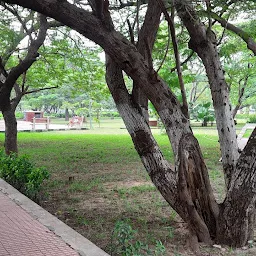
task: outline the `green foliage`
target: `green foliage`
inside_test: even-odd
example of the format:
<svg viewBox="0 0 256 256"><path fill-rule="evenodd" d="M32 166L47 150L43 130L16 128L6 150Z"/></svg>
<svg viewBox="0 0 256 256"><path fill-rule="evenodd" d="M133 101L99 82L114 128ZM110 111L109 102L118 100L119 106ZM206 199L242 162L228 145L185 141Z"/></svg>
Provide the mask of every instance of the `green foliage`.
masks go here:
<svg viewBox="0 0 256 256"><path fill-rule="evenodd" d="M158 31L156 40L154 46L153 53L154 65L157 70L161 65L161 67L158 73L169 86L178 97L180 93L180 86L178 77L176 72L171 72L171 68L176 66L174 55L173 47L168 45L166 38L168 38L169 34L168 27L166 23L161 23ZM191 51L187 49L187 43L188 35L181 27L183 26L175 22L176 27L176 31L177 41L179 41L178 48L179 46L179 51L181 58L181 60L185 59L190 55ZM186 85L194 81L195 77L194 71L188 69L188 65L184 64L182 67L183 71L183 80ZM167 47L168 48L167 55L165 55ZM191 60L195 59L192 56ZM164 62L162 62L164 58Z"/></svg>
<svg viewBox="0 0 256 256"><path fill-rule="evenodd" d="M102 117L120 117L120 114L118 112L114 111L102 111L101 114Z"/></svg>
<svg viewBox="0 0 256 256"><path fill-rule="evenodd" d="M157 111L151 102L150 101L148 105L149 109L150 117L155 117L153 118L159 119L159 115L158 115Z"/></svg>
<svg viewBox="0 0 256 256"><path fill-rule="evenodd" d="M15 115L17 119L23 119L24 117L24 113L20 112L16 112Z"/></svg>
<svg viewBox="0 0 256 256"><path fill-rule="evenodd" d="M25 195L34 200L37 199L38 194L41 188L41 186L44 180L49 178L49 172L43 167L38 168L33 165L30 161L27 155L19 156L13 153L9 156L5 155L2 150L0 153L0 177L2 178Z"/></svg>
<svg viewBox="0 0 256 256"><path fill-rule="evenodd" d="M235 118L238 119L246 119L246 121L249 117L249 114L236 114Z"/></svg>
<svg viewBox="0 0 256 256"><path fill-rule="evenodd" d="M256 123L256 114L252 114L254 115L249 115L249 117L248 122L251 123Z"/></svg>
<svg viewBox="0 0 256 256"><path fill-rule="evenodd" d="M192 118L196 119L197 120L201 120L202 122L202 126L207 126L207 123L210 121L214 121L214 111L210 109L211 104L209 101L208 103L200 104L195 107L192 111L191 114Z"/></svg>
<svg viewBox="0 0 256 256"><path fill-rule="evenodd" d="M129 256L135 256L152 255L156 256L165 255L166 251L165 247L162 243L161 241L157 240L155 243L155 247L151 248L146 244L140 241L135 241L135 234L137 233L136 230L133 230L131 225L126 221L117 221L115 225L115 226L112 237L112 252L114 252L114 255Z"/></svg>
<svg viewBox="0 0 256 256"><path fill-rule="evenodd" d="M39 50L40 56L26 74L26 84L30 86L30 92L39 88L52 87L58 87L58 89L45 90L37 92L37 98L32 94L26 95L23 105L25 109L41 110L42 108L45 112L52 113L62 113L67 109L72 114L87 116L89 109L89 102L92 102L91 108L94 113L104 107L104 101L109 101L110 94L105 81L105 71L104 64L100 59L99 55L102 50L98 47L89 47L83 44L82 40L78 37L73 38L68 29L62 28L62 32L55 31L51 34L49 43ZM19 82L22 83L21 77Z"/></svg>

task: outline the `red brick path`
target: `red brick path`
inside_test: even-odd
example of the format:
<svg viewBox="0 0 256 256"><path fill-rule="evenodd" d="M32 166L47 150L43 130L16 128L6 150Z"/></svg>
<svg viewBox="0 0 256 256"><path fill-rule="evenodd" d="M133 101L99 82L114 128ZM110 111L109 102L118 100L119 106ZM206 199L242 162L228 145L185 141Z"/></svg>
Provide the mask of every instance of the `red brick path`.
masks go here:
<svg viewBox="0 0 256 256"><path fill-rule="evenodd" d="M52 232L36 220L31 217L30 215L14 202L1 192L0 193L0 256L78 256L80 255L71 248L63 241L59 238Z"/></svg>

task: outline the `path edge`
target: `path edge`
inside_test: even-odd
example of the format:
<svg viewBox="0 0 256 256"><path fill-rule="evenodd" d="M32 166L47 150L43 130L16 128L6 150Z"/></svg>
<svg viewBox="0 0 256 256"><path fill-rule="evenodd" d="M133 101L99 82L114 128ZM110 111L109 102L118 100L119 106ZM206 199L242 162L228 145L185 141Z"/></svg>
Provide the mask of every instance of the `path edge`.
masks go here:
<svg viewBox="0 0 256 256"><path fill-rule="evenodd" d="M0 179L0 191L9 197L13 201L22 208L34 218L60 238L67 244L76 251L82 256L109 256L109 255L89 240L64 223L37 204L33 201L28 198L1 178Z"/></svg>

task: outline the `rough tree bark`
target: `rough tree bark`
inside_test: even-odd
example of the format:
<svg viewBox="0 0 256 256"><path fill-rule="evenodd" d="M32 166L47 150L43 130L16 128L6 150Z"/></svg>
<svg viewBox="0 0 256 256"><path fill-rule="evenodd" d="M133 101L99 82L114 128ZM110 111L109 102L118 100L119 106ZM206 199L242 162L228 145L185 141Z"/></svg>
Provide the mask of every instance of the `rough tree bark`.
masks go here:
<svg viewBox="0 0 256 256"><path fill-rule="evenodd" d="M232 108L229 99L229 92L227 84L225 80L224 73L220 60L216 46L216 38L214 32L209 29L205 29L205 24L201 23L192 5L190 0L180 1L182 0L174 0L176 9L183 23L186 27L190 35L189 47L196 52L203 61L209 82L211 91L219 137L220 147L221 147L222 161L225 177L226 185L228 186L239 155L234 120L232 116Z"/></svg>
<svg viewBox="0 0 256 256"><path fill-rule="evenodd" d="M137 45L136 45L139 52L144 58L147 62L148 66L152 66L152 51L156 36L160 22L161 11L156 1L154 0L149 0L148 5L147 12L145 16L144 22L139 32ZM133 88L132 95L135 101L140 105L142 112L146 119L147 120L149 119L148 108L148 98L137 83L133 83Z"/></svg>
<svg viewBox="0 0 256 256"><path fill-rule="evenodd" d="M4 142L5 149L5 153L9 155L10 154L13 152L18 152L17 141L17 123L15 115L15 110L14 112L11 108L9 109L3 110L2 112L5 124L5 144Z"/></svg>
<svg viewBox="0 0 256 256"><path fill-rule="evenodd" d="M256 184L256 161L255 163L256 155L256 127L251 135L247 144L240 156L234 173L231 180L229 189L226 196L225 200L221 206L218 221L218 236L217 238L219 242L231 245L235 247L240 247L246 245L249 240L253 240L253 235L255 223Z"/></svg>
<svg viewBox="0 0 256 256"><path fill-rule="evenodd" d="M3 108L2 113L4 118L5 126L5 144L4 142L5 149L5 153L8 155L12 153L13 152L18 152L17 139L17 123L15 115L15 110L21 99L22 95L20 91L19 87L16 83L14 86L16 94L16 97L10 101L10 105L5 107L7 107L8 108Z"/></svg>

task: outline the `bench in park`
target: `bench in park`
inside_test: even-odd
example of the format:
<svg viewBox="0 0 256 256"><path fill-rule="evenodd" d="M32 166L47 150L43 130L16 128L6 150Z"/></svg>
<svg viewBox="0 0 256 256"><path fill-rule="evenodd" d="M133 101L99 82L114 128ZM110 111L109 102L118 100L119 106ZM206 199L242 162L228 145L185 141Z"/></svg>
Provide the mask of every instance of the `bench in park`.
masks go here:
<svg viewBox="0 0 256 256"><path fill-rule="evenodd" d="M149 126L152 127L157 127L158 125L158 121L156 120L149 120Z"/></svg>
<svg viewBox="0 0 256 256"><path fill-rule="evenodd" d="M77 126L82 127L84 121L84 117L75 116L71 118L68 124L68 128L69 127Z"/></svg>
<svg viewBox="0 0 256 256"><path fill-rule="evenodd" d="M49 129L50 119L49 117L44 117L38 118L34 117L33 119L32 126L32 130L34 131L37 123L38 124L45 124L46 126L46 130L47 130Z"/></svg>

